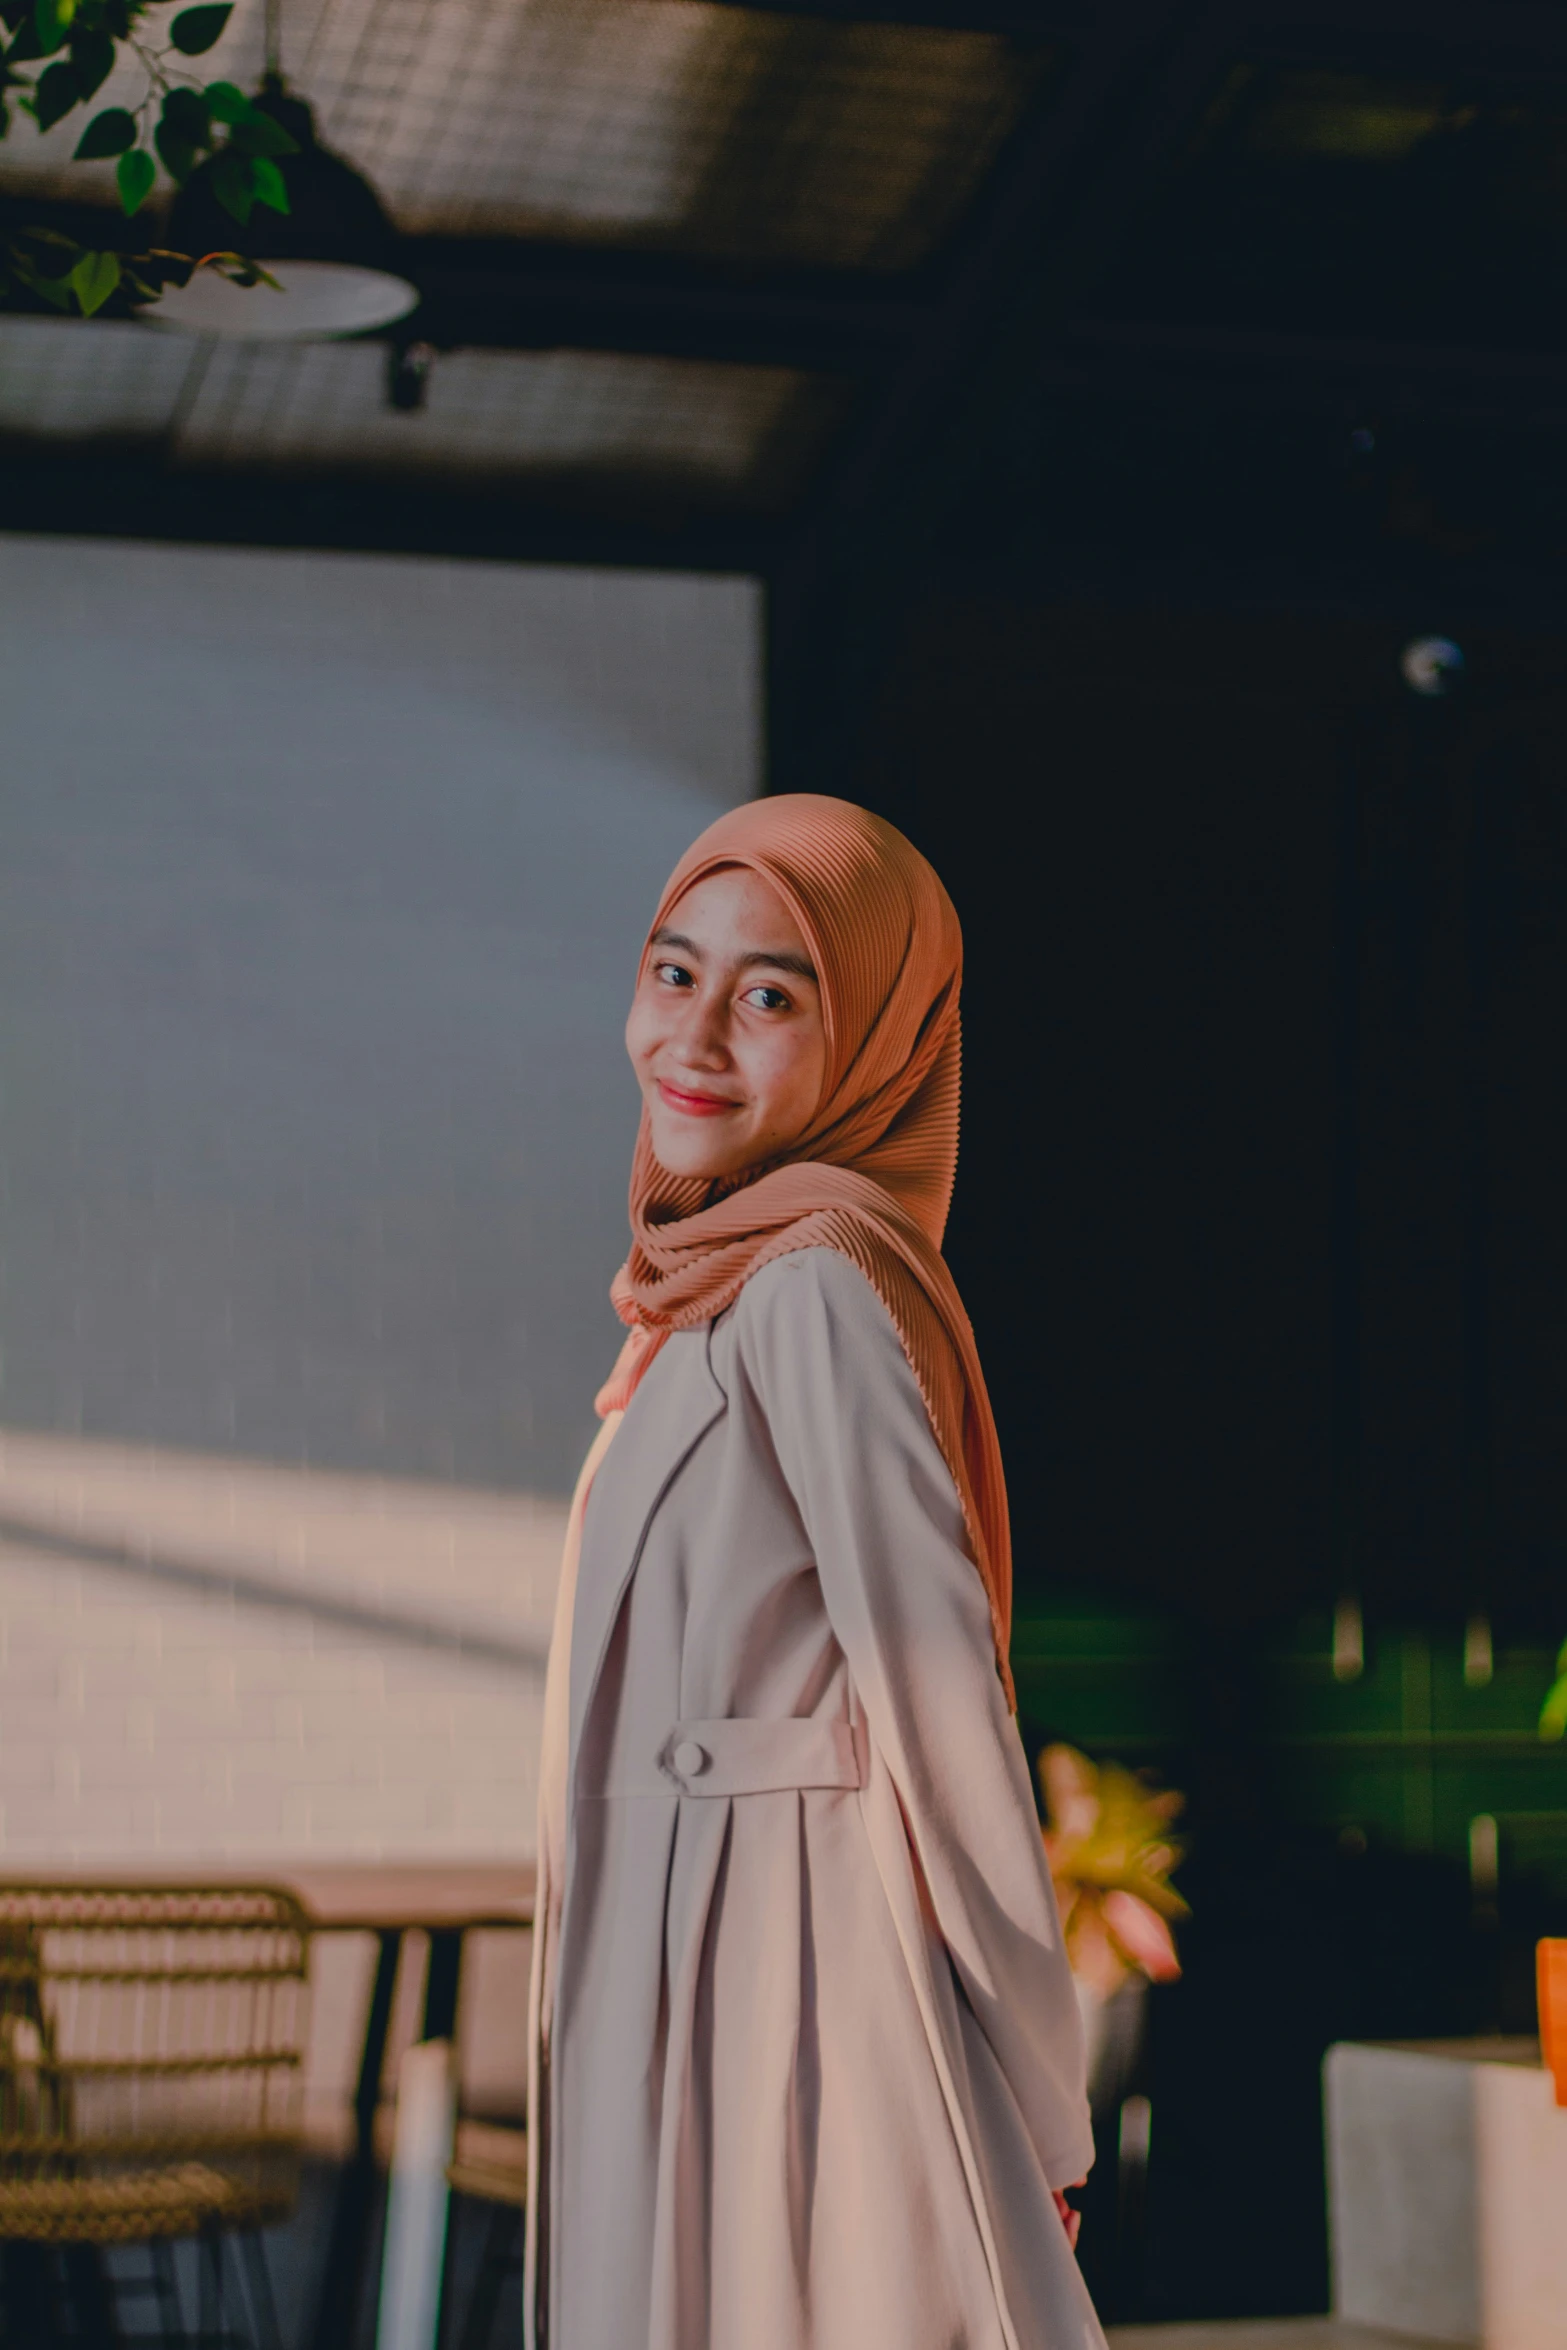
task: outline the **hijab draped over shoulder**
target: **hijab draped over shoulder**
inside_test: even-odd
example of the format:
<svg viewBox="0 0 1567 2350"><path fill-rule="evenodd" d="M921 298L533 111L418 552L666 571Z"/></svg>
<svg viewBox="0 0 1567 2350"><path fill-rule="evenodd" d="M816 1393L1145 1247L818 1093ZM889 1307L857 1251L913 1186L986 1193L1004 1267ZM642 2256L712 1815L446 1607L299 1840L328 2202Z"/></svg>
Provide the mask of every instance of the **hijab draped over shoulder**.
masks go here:
<svg viewBox="0 0 1567 2350"><path fill-rule="evenodd" d="M875 1288L898 1331L961 1501L976 1563L988 1595L999 1670L1010 1700L1011 1547L1007 1501L997 1433L970 1323L940 1250L955 1176L959 1124L961 932L955 909L931 866L897 830L858 805L800 793L759 800L724 815L703 833L673 870L650 928L650 941L686 889L721 867L744 867L764 878L786 902L807 943L818 975L826 1036L826 1077L815 1117L787 1153L726 1184L672 1176L655 1159L644 1112L630 1184L631 1251L612 1288L613 1306L631 1333L597 1403L601 1415L623 1409L665 1338L721 1313L760 1266L804 1247L831 1246L855 1264Z"/></svg>

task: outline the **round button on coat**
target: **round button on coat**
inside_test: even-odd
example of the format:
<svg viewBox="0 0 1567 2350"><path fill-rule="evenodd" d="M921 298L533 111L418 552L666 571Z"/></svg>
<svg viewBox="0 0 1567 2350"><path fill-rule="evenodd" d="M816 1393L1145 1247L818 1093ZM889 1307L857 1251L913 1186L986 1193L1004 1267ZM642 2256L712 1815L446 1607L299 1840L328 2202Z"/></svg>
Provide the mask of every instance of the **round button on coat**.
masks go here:
<svg viewBox="0 0 1567 2350"><path fill-rule="evenodd" d="M684 1740L675 1747L672 1757L673 1766L679 1774L688 1778L697 1776L706 1768L709 1758L705 1749L694 1740Z"/></svg>

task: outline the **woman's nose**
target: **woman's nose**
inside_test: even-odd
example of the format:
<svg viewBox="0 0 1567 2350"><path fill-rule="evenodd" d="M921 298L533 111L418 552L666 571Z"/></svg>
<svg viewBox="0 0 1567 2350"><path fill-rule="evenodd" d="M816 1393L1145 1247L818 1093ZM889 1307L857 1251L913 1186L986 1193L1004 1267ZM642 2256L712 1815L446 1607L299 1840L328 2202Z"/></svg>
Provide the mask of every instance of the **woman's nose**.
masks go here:
<svg viewBox="0 0 1567 2350"><path fill-rule="evenodd" d="M683 1055L691 1065L712 1068L722 1065L728 1058L727 1025L721 1000L697 989L684 1006L679 1041Z"/></svg>

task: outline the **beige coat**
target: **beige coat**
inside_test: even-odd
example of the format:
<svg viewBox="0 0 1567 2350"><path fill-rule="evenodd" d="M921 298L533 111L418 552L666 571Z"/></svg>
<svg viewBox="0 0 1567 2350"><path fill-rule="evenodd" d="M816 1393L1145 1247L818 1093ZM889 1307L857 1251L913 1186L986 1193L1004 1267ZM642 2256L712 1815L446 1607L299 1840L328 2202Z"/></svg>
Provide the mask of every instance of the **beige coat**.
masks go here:
<svg viewBox="0 0 1567 2350"><path fill-rule="evenodd" d="M527 2317L531 2350L1097 2350L1103 2339L1049 2194L1091 2161L1080 2026L1022 1752L997 1676L985 1593L967 1553L959 1502L892 1322L866 1279L838 1253L813 1248L767 1265L713 1323L669 1340L600 1457L563 1588L547 1698L534 2008L535 2087Z"/></svg>

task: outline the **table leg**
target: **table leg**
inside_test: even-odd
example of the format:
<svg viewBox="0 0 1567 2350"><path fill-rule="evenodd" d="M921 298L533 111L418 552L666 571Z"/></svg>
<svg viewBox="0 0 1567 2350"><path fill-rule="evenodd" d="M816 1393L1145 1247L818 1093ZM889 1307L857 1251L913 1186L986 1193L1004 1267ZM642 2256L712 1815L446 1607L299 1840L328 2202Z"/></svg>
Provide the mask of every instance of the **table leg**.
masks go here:
<svg viewBox="0 0 1567 2350"><path fill-rule="evenodd" d="M422 2039L453 2039L455 2031L463 1940L462 1928L436 1928L429 1931L429 1952L422 2034Z"/></svg>
<svg viewBox="0 0 1567 2350"><path fill-rule="evenodd" d="M339 2180L320 2298L311 2339L313 2350L349 2350L361 2299L376 2179L374 2133L401 1939L399 1929L383 1929L379 1935L379 1949L355 2101L356 2143Z"/></svg>
<svg viewBox="0 0 1567 2350"><path fill-rule="evenodd" d="M422 2030L422 2039L455 2041L463 1940L461 1928L430 1928ZM436 2334L438 2350L442 2350L448 2339L449 2297L451 2288L452 2248L448 2234L438 2294Z"/></svg>
<svg viewBox="0 0 1567 2350"><path fill-rule="evenodd" d="M77 2340L91 2350L118 2350L125 2339L119 2321L104 2248L91 2243L65 2246L64 2263Z"/></svg>
<svg viewBox="0 0 1567 2350"><path fill-rule="evenodd" d="M0 2303L5 2317L5 2340L50 2346L61 2339L56 2324L52 2249L23 2240L0 2243Z"/></svg>

